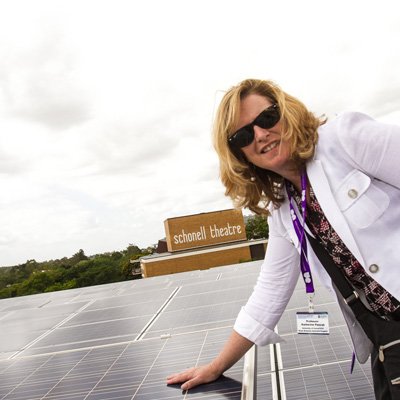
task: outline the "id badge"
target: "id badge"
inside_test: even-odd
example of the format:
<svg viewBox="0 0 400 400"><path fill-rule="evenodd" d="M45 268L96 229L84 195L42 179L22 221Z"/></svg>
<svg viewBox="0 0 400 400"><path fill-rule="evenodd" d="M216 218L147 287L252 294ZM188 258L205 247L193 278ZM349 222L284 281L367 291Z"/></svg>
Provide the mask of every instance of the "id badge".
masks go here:
<svg viewBox="0 0 400 400"><path fill-rule="evenodd" d="M329 335L329 327L328 312L296 312L297 326L297 334L310 334Z"/></svg>

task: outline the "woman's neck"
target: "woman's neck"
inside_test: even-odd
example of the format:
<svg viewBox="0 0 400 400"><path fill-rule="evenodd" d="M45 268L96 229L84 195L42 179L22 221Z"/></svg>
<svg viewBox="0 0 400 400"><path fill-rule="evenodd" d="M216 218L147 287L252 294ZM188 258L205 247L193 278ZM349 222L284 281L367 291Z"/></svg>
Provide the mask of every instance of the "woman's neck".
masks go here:
<svg viewBox="0 0 400 400"><path fill-rule="evenodd" d="M282 177L288 181L292 183L296 190L300 193L301 191L301 176L302 174L301 169L297 168L285 171L285 173L281 174Z"/></svg>
<svg viewBox="0 0 400 400"><path fill-rule="evenodd" d="M285 162L275 169L270 169L279 175L286 180L292 183L296 189L296 190L301 191L301 179L302 171L304 171L305 167L302 163L297 161L293 159L290 159Z"/></svg>

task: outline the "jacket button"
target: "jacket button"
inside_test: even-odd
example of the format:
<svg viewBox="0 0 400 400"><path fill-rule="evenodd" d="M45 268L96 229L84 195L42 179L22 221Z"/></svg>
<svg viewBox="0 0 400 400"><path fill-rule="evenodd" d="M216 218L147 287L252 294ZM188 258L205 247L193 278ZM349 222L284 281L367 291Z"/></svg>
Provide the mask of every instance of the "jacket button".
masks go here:
<svg viewBox="0 0 400 400"><path fill-rule="evenodd" d="M371 273L375 273L379 271L379 266L375 264L371 264L369 267L369 270Z"/></svg>
<svg viewBox="0 0 400 400"><path fill-rule="evenodd" d="M348 192L348 196L353 199L357 198L358 197L358 193L357 190L353 189L350 189Z"/></svg>

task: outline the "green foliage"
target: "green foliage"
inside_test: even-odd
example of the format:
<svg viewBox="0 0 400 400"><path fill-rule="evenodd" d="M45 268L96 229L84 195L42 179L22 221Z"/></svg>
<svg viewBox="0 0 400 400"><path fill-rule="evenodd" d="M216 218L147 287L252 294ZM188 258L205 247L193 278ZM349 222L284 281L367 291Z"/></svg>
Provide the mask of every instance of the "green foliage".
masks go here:
<svg viewBox="0 0 400 400"><path fill-rule="evenodd" d="M39 263L34 260L29 260L23 264L12 267L0 268L0 299L25 295L69 289L121 281L135 278L132 274L133 265L131 261L145 255L151 254L155 248L142 249L130 243L126 250L95 255L90 257L86 256L82 248L70 258L65 257L61 259L47 261Z"/></svg>
<svg viewBox="0 0 400 400"><path fill-rule="evenodd" d="M48 287L43 291L45 292L50 292L62 290L71 289L78 287L77 284L76 279L72 279L72 280L64 282L65 283L58 282Z"/></svg>
<svg viewBox="0 0 400 400"><path fill-rule="evenodd" d="M134 256L142 253L142 250L138 247L130 243L125 252L125 254L127 257L134 258Z"/></svg>
<svg viewBox="0 0 400 400"><path fill-rule="evenodd" d="M267 218L262 216L256 215L247 218L246 225L246 232L247 238L248 240L253 239L269 238L268 237L269 232L268 227Z"/></svg>
<svg viewBox="0 0 400 400"><path fill-rule="evenodd" d="M40 293L44 292L47 287L54 283L51 275L47 272L33 271L30 277L22 282L18 290L18 295L28 295L33 294Z"/></svg>

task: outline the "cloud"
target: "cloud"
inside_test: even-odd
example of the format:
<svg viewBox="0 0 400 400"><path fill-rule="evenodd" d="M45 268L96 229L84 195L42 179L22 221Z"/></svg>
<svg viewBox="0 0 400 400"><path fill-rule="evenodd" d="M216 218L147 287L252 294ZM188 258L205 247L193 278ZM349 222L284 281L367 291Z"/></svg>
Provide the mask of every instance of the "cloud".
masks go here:
<svg viewBox="0 0 400 400"><path fill-rule="evenodd" d="M194 6L185 0L138 2L121 0L113 3L104 1L46 0L28 1L0 2L0 183L2 190L0 209L2 251L0 265L21 262L29 258L40 260L71 255L81 248L88 254L124 248L129 242L145 247L164 235L163 220L170 217L228 208L232 206L218 177L218 160L212 147L210 133L213 114L223 92L239 81L249 77L273 79L286 91L302 100L316 113L332 115L345 109L364 111L385 120L399 121L400 55L395 49L400 37L396 1L388 0L382 8L370 0L323 2L311 0L307 3L289 0L272 3L261 0L221 0L209 7L200 3Z"/></svg>
<svg viewBox="0 0 400 400"><path fill-rule="evenodd" d="M22 162L24 161L13 156L2 150L0 150L0 174L4 174L11 175L18 174L24 171L26 171L27 166Z"/></svg>
<svg viewBox="0 0 400 400"><path fill-rule="evenodd" d="M49 36L47 32L32 32L32 36L25 40L18 46L7 48L7 53L2 52L2 65L0 69L0 89L3 107L2 114L6 117L38 123L42 124L54 131L65 129L82 123L91 117L90 99L83 81L79 78L77 61L76 56L65 41L59 28L53 27Z"/></svg>
<svg viewBox="0 0 400 400"><path fill-rule="evenodd" d="M363 100L363 109L377 117L385 117L386 115L394 113L400 109L400 78L396 76L396 79L391 79L387 82L383 82L372 90ZM398 65L400 65L400 61L399 59Z"/></svg>
<svg viewBox="0 0 400 400"><path fill-rule="evenodd" d="M90 175L133 174L135 178L145 177L150 178L156 174L157 169L167 160L173 163L178 161L185 149L180 150L181 144L191 138L195 141L202 141L206 133L206 141L209 142L209 131L208 126L204 124L204 110L201 115L185 106L170 104L150 115L142 115L133 109L131 115L124 112L105 119L100 116L77 128L63 133L59 138L59 148L75 148L74 156L70 154L66 155L75 168ZM196 151L197 144L188 151Z"/></svg>

